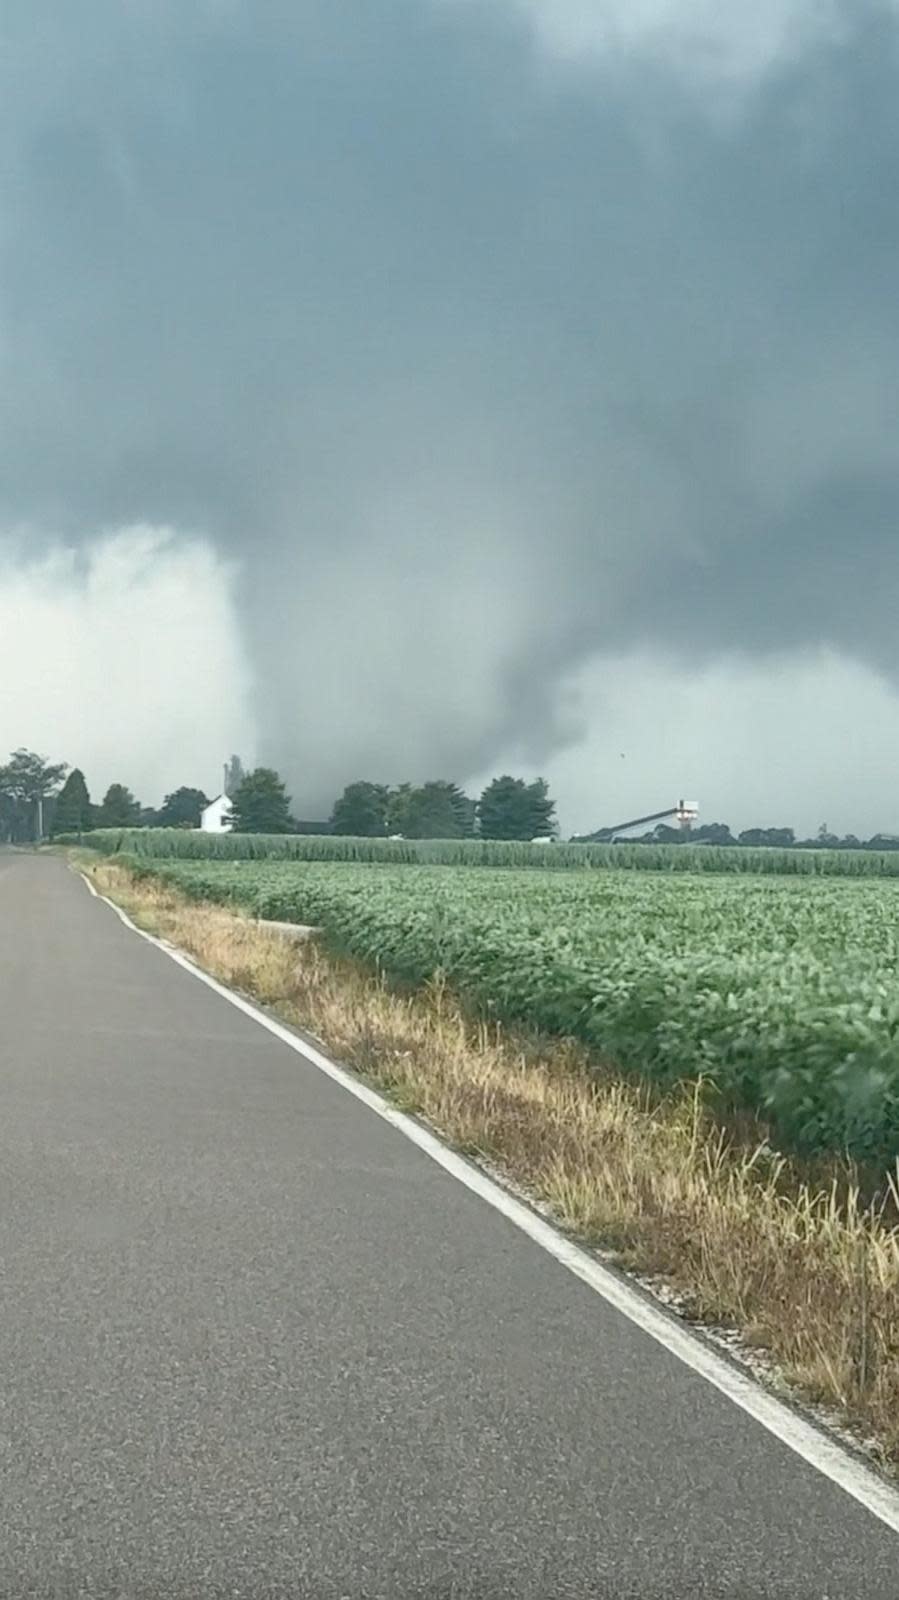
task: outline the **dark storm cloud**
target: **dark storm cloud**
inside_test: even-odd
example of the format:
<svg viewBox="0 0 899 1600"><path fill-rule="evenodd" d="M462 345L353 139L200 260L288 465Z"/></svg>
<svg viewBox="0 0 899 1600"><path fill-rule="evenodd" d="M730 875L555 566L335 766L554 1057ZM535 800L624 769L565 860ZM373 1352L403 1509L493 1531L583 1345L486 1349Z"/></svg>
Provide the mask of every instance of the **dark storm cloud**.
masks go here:
<svg viewBox="0 0 899 1600"><path fill-rule="evenodd" d="M556 686L577 662L595 652L655 643L700 656L825 644L895 670L894 619L899 591L899 300L899 104L894 10L847 3L842 30L815 35L738 87L697 83L637 42L569 69L542 58L521 6L426 0L78 5L7 2L0 168L0 517L36 542L141 520L206 535L241 566L237 590L256 680L263 745L310 805L362 770L389 777L479 770L511 743L541 759L569 732Z"/></svg>

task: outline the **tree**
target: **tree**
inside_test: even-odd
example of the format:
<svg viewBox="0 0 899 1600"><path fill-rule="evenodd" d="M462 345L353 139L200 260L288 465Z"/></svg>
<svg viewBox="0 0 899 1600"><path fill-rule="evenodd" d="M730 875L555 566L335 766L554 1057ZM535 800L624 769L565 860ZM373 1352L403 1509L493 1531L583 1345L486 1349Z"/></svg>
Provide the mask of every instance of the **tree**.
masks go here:
<svg viewBox="0 0 899 1600"><path fill-rule="evenodd" d="M490 839L507 839L528 840L553 836L556 830L554 802L550 798L545 780L538 779L529 784L522 779L504 775L493 780L484 791L478 804L477 812L481 836Z"/></svg>
<svg viewBox="0 0 899 1600"><path fill-rule="evenodd" d="M39 839L43 832L43 803L57 788L67 771L67 763L50 764L44 757L20 747L11 756L6 765L0 768L0 792L5 800L4 812L10 827L10 837Z"/></svg>
<svg viewBox="0 0 899 1600"><path fill-rule="evenodd" d="M386 835L390 793L386 786L360 780L347 786L335 804L331 819L331 833L353 837L382 837Z"/></svg>
<svg viewBox="0 0 899 1600"><path fill-rule="evenodd" d="M790 828L753 828L741 832L738 837L738 842L741 846L776 848L793 848L796 842L794 830Z"/></svg>
<svg viewBox="0 0 899 1600"><path fill-rule="evenodd" d="M688 842L724 846L733 846L736 842L728 825L724 823L708 823L696 828L691 829L686 836Z"/></svg>
<svg viewBox="0 0 899 1600"><path fill-rule="evenodd" d="M232 827L235 832L248 833L286 833L291 831L290 800L284 783L276 770L260 767L243 777L232 798Z"/></svg>
<svg viewBox="0 0 899 1600"><path fill-rule="evenodd" d="M141 806L128 787L119 783L114 783L109 786L96 817L97 826L103 828L126 828L138 826L141 818Z"/></svg>
<svg viewBox="0 0 899 1600"><path fill-rule="evenodd" d="M408 782L400 785L389 793L385 822L386 832L390 835L407 835L408 831L410 807L414 793L413 786Z"/></svg>
<svg viewBox="0 0 899 1600"><path fill-rule="evenodd" d="M233 754L225 767L224 784L224 794L233 801L235 796L246 775L240 757Z"/></svg>
<svg viewBox="0 0 899 1600"><path fill-rule="evenodd" d="M63 834L80 834L93 828L93 809L83 772L76 768L68 776L57 798L51 831L54 837Z"/></svg>
<svg viewBox="0 0 899 1600"><path fill-rule="evenodd" d="M406 799L405 810L405 826L400 829L408 838L452 838L471 837L474 827L475 805L456 784L443 780L435 780L411 791Z"/></svg>
<svg viewBox="0 0 899 1600"><path fill-rule="evenodd" d="M0 788L0 841L7 843L21 843L31 838L33 833L32 808L17 801Z"/></svg>
<svg viewBox="0 0 899 1600"><path fill-rule="evenodd" d="M550 798L547 781L539 777L528 786L528 791L531 797L532 838L552 838L556 836L558 829L555 811L555 802Z"/></svg>
<svg viewBox="0 0 899 1600"><path fill-rule="evenodd" d="M157 826L162 827L199 828L202 812L209 803L207 796L200 789L183 786L165 797L163 805L154 820Z"/></svg>
<svg viewBox="0 0 899 1600"><path fill-rule="evenodd" d="M450 799L456 821L457 837L470 838L474 836L477 818L477 802L465 793L456 784L449 784Z"/></svg>

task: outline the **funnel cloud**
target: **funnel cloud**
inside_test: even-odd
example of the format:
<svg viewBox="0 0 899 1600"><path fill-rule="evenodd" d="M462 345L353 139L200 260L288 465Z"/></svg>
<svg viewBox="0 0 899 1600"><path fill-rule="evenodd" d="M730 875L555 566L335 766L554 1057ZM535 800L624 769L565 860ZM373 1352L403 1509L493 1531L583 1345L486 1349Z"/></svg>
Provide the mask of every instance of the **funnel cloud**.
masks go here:
<svg viewBox="0 0 899 1600"><path fill-rule="evenodd" d="M591 716L569 686L593 662L657 654L679 671L841 658L895 685L899 549L899 11L890 3L769 0L748 10L691 0L148 0L126 6L107 0L6 0L0 91L0 517L7 574L64 546L86 563L95 544L128 527L167 529L166 548L209 549L229 574L241 655L248 663L258 755L286 771L299 814L316 814L346 780L481 775L503 753L537 768L579 745Z"/></svg>

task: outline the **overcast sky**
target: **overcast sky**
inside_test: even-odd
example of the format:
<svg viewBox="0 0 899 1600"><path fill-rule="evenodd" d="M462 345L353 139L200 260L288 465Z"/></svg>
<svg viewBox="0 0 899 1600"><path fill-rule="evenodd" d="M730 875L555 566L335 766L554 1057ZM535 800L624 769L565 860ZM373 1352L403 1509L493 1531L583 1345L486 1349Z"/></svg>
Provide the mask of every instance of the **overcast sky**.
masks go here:
<svg viewBox="0 0 899 1600"><path fill-rule="evenodd" d="M0 39L0 751L25 742L84 766L94 790L122 778L150 802L181 781L213 788L232 748L285 770L300 814L320 814L347 779L452 776L473 782L506 765L548 775L568 831L695 796L707 820L899 830L899 701L895 631L899 597L899 11L891 0L757 0L751 8L699 0L98 0L4 0Z"/></svg>

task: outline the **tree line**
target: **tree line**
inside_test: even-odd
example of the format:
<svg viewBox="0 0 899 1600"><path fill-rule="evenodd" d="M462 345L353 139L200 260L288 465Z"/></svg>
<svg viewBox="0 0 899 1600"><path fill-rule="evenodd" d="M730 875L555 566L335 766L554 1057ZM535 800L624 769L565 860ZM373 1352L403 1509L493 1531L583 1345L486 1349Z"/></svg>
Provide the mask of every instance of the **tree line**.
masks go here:
<svg viewBox="0 0 899 1600"><path fill-rule="evenodd" d="M329 821L299 821L291 815L291 802L284 781L273 768L259 767L247 773L235 756L227 767L226 790L232 806L231 820L233 831L260 833L332 833L358 837L471 838L522 840L556 837L555 805L544 780L527 781L506 774L491 781L476 801L450 780L432 780L417 787L407 782L393 788L364 780L349 784L335 803ZM0 840L19 844L48 836L79 834L98 828L123 828L143 826L197 828L210 799L197 787L181 786L166 796L159 810L143 806L126 783L112 783L99 803L93 803L83 771L19 748L0 769Z"/></svg>
<svg viewBox="0 0 899 1600"><path fill-rule="evenodd" d="M506 840L553 839L558 835L555 804L543 779L528 781L505 774L492 780L476 800L451 780L432 780L418 786L407 783L391 786L360 780L347 785L335 803L328 821L300 821L293 817L285 783L274 769L260 766L247 773L236 755L227 766L225 785L232 807L232 828L237 832L331 834L360 837L444 838ZM22 843L48 836L79 834L98 828L159 827L198 828L209 799L200 788L184 785L167 795L159 809L144 807L125 783L112 782L99 803L93 803L83 771L19 748L0 769L0 842ZM751 828L735 834L726 823L710 823L687 830L661 825L630 842L781 848L899 849L899 836L877 834L864 840L852 834L837 836L823 823L813 838L799 839L792 828Z"/></svg>
<svg viewBox="0 0 899 1600"><path fill-rule="evenodd" d="M175 825L190 825L194 815L198 826L200 807L208 803L199 790L184 790L168 798L161 811L143 807L126 784L111 783L99 805L92 801L83 771L62 762L51 762L33 751L18 749L0 768L0 839L14 843L30 842L42 837L66 833L78 834L100 827L154 825L163 814ZM180 796L188 801L186 810Z"/></svg>
<svg viewBox="0 0 899 1600"><path fill-rule="evenodd" d="M661 824L648 833L637 837L628 836L626 842L637 844L683 844L782 849L846 849L892 850L899 849L899 836L879 833L864 840L853 834L841 835L834 834L824 822L813 837L800 838L792 827L750 828L735 834L727 823L710 823L685 830Z"/></svg>
<svg viewBox="0 0 899 1600"><path fill-rule="evenodd" d="M12 843L31 842L42 837L84 833L98 828L161 827L198 828L209 799L200 788L184 785L167 795L160 809L143 806L126 783L110 783L100 803L93 803L83 771L61 762L52 762L30 750L18 749L0 769L0 840ZM227 768L236 825L244 831L292 831L313 829L315 824L298 824L290 816L286 787L275 772L262 768L246 774L236 756Z"/></svg>
<svg viewBox="0 0 899 1600"><path fill-rule="evenodd" d="M362 838L399 836L410 839L479 837L496 840L532 840L557 836L555 805L545 780L539 778L531 782L505 774L489 782L478 800L466 795L456 783L448 780L432 780L416 787L406 782L395 787L360 780L347 786L334 805L329 826L330 833Z"/></svg>

